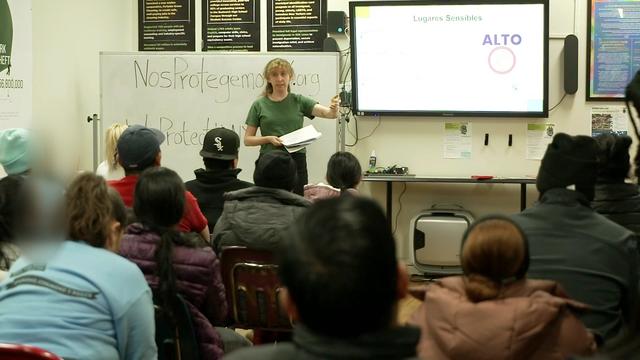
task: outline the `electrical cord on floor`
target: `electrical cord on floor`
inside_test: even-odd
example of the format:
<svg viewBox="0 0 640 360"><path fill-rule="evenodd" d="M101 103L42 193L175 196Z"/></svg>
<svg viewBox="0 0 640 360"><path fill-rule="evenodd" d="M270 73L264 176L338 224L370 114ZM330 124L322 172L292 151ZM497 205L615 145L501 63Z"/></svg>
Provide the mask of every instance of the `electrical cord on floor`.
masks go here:
<svg viewBox="0 0 640 360"><path fill-rule="evenodd" d="M407 183L403 181L403 189L399 196L399 201L398 199L399 204L399 208L396 214L393 228L392 233L395 237L396 229L397 231L398 219L400 214L402 210L402 198L405 193L407 189Z"/></svg>

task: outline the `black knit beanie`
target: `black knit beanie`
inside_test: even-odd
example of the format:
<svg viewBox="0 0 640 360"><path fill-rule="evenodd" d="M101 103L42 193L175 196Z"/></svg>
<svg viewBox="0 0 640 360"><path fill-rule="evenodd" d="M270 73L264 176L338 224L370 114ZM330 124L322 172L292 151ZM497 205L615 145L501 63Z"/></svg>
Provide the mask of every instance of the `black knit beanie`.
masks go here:
<svg viewBox="0 0 640 360"><path fill-rule="evenodd" d="M598 151L598 147L596 142L592 137L579 135L574 137L564 133L559 133L554 136L551 145L550 143L541 162L537 178L536 184L538 191L542 194L550 189L557 188L565 188L571 185L575 185L575 190L585 195L589 201L593 200L594 196L598 167L597 157Z"/></svg>
<svg viewBox="0 0 640 360"><path fill-rule="evenodd" d="M598 158L599 166L597 182L605 184L616 183L623 183L628 176L631 168L629 150L633 140L628 136L609 133L600 135L595 138L599 148L599 153Z"/></svg>
<svg viewBox="0 0 640 360"><path fill-rule="evenodd" d="M292 191L295 186L297 179L297 167L295 162L291 156L286 152L282 151L272 151L265 154L261 154L256 163L253 177L255 185L264 187L275 188Z"/></svg>

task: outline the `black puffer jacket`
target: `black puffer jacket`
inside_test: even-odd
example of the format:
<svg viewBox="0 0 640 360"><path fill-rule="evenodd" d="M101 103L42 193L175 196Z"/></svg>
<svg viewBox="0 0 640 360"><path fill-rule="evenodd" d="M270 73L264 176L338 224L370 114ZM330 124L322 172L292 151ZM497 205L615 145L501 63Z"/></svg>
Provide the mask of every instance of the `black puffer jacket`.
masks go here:
<svg viewBox="0 0 640 360"><path fill-rule="evenodd" d="M186 188L196 197L201 210L207 219L209 226L209 231L213 233L215 225L222 212L224 202L223 193L233 191L253 186L253 184L237 179L238 175L242 169L211 170L199 169L194 171L196 179L189 181L185 183Z"/></svg>
<svg viewBox="0 0 640 360"><path fill-rule="evenodd" d="M638 185L626 183L616 183L614 184L600 184L596 185L595 197L591 204L592 208L599 213L607 217L611 220L640 235L640 194L638 189Z"/></svg>

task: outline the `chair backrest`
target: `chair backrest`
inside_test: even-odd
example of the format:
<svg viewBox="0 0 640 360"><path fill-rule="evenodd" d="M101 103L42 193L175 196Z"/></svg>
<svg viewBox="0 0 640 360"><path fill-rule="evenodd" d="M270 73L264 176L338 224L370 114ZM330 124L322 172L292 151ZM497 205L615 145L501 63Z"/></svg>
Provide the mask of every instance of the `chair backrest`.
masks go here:
<svg viewBox="0 0 640 360"><path fill-rule="evenodd" d="M50 352L40 348L34 346L18 344L8 344L0 343L0 359L25 360L63 360L62 358Z"/></svg>
<svg viewBox="0 0 640 360"><path fill-rule="evenodd" d="M188 306L184 299L177 293L171 313L172 317L164 309L156 299L154 299L155 318L156 328L156 343L158 350L158 360L184 360L199 359L199 346L196 333Z"/></svg>
<svg viewBox="0 0 640 360"><path fill-rule="evenodd" d="M246 328L276 331L288 331L292 329L291 321L285 311L280 305L278 298L282 286L277 273L279 268L274 263L272 252L264 250L255 250L244 247L224 247L221 253L221 270L229 304L231 309L231 326Z"/></svg>

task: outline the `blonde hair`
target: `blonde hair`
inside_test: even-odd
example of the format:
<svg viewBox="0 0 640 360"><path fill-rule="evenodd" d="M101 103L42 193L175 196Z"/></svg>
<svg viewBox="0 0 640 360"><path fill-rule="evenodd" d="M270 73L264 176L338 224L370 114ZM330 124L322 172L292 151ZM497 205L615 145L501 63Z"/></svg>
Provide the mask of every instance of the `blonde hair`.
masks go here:
<svg viewBox="0 0 640 360"><path fill-rule="evenodd" d="M461 253L461 262L466 278L465 292L471 301L476 302L498 298L503 285L511 279L516 279L526 265L525 258L528 254L524 236L518 227L513 223L505 219L493 218L474 224L467 236Z"/></svg>
<svg viewBox="0 0 640 360"><path fill-rule="evenodd" d="M264 97L265 96L273 93L273 87L268 81L268 76L270 72L277 68L284 68L289 74L292 79L294 76L294 71L291 64L287 60L280 58L274 58L267 63L264 69L263 75L266 82L266 86L263 92ZM289 84L286 90L290 92L290 86Z"/></svg>
<svg viewBox="0 0 640 360"><path fill-rule="evenodd" d="M114 123L106 130L105 139L105 159L108 165L109 170L114 171L119 165L116 157L117 153L117 143L119 138L122 134L128 127L126 124Z"/></svg>

